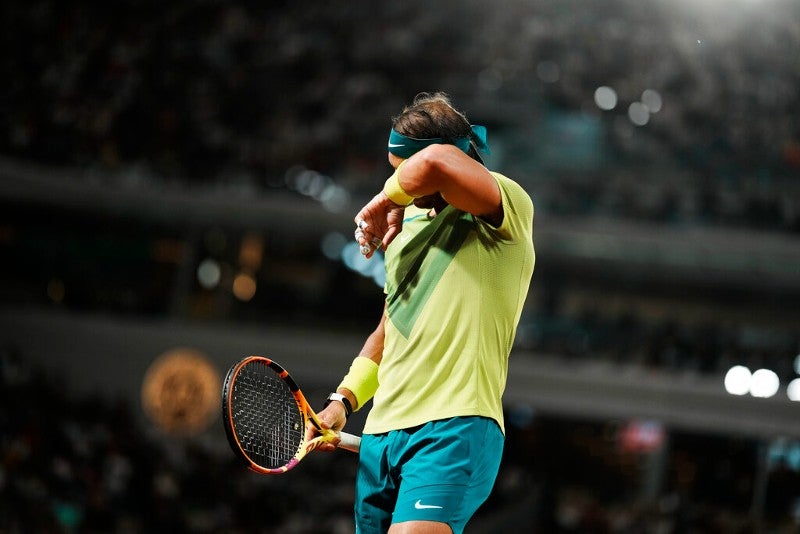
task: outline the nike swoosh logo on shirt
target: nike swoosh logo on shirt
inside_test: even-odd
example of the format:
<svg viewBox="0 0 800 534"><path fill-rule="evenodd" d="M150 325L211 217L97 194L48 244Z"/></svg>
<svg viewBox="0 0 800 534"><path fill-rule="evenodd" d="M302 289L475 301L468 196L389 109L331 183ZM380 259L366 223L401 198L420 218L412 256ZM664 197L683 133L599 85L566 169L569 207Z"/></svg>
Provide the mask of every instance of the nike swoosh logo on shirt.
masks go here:
<svg viewBox="0 0 800 534"><path fill-rule="evenodd" d="M414 505L416 509L440 509L444 508L442 506L430 505L422 504L421 500L418 500Z"/></svg>

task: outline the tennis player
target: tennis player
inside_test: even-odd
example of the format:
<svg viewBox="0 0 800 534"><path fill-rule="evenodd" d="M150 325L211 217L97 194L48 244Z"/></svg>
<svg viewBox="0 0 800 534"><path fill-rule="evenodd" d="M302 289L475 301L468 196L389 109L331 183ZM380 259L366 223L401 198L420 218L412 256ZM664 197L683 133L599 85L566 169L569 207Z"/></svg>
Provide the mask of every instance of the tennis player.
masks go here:
<svg viewBox="0 0 800 534"><path fill-rule="evenodd" d="M388 160L395 170L379 193L357 213L355 237L366 256L371 257L378 246L385 250L386 279L383 317L319 415L324 425L340 431L351 413L373 400L363 431L356 488L355 520L358 533L459 533L490 493L498 471L504 445L504 422L502 404L509 355L534 268L533 205L529 196L517 182L484 167L479 151L488 151L485 128L471 125L443 93L423 93L393 119L388 144Z"/></svg>

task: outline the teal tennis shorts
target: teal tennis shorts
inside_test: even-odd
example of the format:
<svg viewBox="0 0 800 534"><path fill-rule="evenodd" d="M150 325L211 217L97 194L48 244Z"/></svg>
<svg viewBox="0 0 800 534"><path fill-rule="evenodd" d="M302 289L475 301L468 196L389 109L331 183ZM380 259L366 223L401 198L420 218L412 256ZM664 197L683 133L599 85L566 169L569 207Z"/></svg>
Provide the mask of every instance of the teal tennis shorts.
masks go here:
<svg viewBox="0 0 800 534"><path fill-rule="evenodd" d="M362 437L356 487L355 520L357 534L384 534L391 524L415 520L446 522L455 533L461 533L468 521L479 507L489 496L499 469L505 437L495 420L482 417L457 417L431 422L418 427Z"/></svg>

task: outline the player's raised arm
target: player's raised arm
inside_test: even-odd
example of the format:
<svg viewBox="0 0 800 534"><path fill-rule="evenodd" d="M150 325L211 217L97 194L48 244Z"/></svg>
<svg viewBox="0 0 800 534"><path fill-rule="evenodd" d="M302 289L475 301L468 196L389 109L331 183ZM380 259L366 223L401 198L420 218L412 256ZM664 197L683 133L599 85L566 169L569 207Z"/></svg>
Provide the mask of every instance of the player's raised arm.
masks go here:
<svg viewBox="0 0 800 534"><path fill-rule="evenodd" d="M433 144L416 153L402 164L402 168L397 174L398 185L411 197L416 198L427 197L438 193L450 205L496 224L502 220L502 207L500 189L495 179L484 166L454 145L442 144Z"/></svg>
<svg viewBox="0 0 800 534"><path fill-rule="evenodd" d="M500 189L495 179L483 165L456 146L447 144L430 144L405 160L389 152L389 161L396 169L386 182L383 190L358 212L355 218L357 226L355 237L365 255L371 257L375 249L381 246L385 249L402 229L402 223L405 206L412 204L437 211L449 205L483 219L495 226L499 226L503 219L503 209Z"/></svg>

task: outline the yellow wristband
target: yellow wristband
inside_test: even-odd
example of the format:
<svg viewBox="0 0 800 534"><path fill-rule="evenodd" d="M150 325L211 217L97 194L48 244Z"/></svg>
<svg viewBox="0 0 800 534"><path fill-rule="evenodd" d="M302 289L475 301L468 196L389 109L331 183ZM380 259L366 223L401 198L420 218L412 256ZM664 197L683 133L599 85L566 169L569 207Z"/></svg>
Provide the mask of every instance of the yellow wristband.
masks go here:
<svg viewBox="0 0 800 534"><path fill-rule="evenodd" d="M399 174L400 170L406 161L403 160L392 175L386 180L383 191L391 201L398 205L403 206L409 205L413 202L414 197L408 194L402 187L399 182Z"/></svg>
<svg viewBox="0 0 800 534"><path fill-rule="evenodd" d="M357 403L355 410L356 412L373 397L378 387L378 364L366 357L358 356L353 361L348 373L343 379L338 388L348 389L355 396Z"/></svg>

